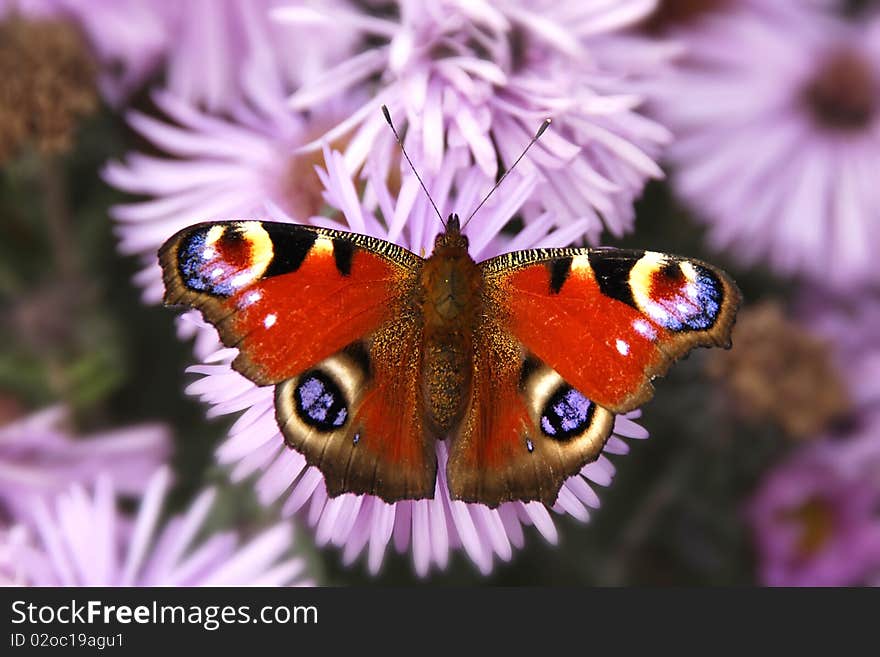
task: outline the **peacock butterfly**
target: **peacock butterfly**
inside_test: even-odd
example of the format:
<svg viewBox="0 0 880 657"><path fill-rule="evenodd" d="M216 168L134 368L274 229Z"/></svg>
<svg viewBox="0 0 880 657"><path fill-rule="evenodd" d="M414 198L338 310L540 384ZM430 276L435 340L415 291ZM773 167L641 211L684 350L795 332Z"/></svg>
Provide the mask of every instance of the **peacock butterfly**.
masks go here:
<svg viewBox="0 0 880 657"><path fill-rule="evenodd" d="M603 248L549 248L509 253L478 263L471 258L458 216L452 213L435 242L433 253L426 259L392 243L364 235L302 225L249 220L202 223L181 230L159 249L168 305L196 307L217 329L223 344L240 350L232 366L259 386L275 386L276 419L287 443L323 473L329 495L370 493L388 502L433 497L437 470L434 440L449 439L447 482L452 498L494 506L514 500L554 503L564 480L598 457L613 428L615 415L634 409L652 397L652 379L665 373L671 363L697 346L727 346L741 294L728 275L707 263L654 252Z"/></svg>

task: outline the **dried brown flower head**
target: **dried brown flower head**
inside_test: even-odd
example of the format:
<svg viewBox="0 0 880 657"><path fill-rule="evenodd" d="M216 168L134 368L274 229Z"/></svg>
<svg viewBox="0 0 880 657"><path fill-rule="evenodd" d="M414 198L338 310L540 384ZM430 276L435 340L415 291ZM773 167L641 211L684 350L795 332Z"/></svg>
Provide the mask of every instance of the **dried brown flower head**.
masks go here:
<svg viewBox="0 0 880 657"><path fill-rule="evenodd" d="M733 333L733 347L730 351L713 354L707 361L709 375L721 382L730 393L739 412L753 421L771 421L780 426L790 437L802 439L816 435L850 411L850 402L845 385L833 363L830 345L787 318L777 303L765 303L741 311Z"/></svg>
<svg viewBox="0 0 880 657"><path fill-rule="evenodd" d="M98 101L95 85L95 66L84 40L74 26L59 20L29 20L13 14L0 21L0 156L0 162L6 161L31 142L43 153L58 153L70 148L78 121L96 109Z"/></svg>

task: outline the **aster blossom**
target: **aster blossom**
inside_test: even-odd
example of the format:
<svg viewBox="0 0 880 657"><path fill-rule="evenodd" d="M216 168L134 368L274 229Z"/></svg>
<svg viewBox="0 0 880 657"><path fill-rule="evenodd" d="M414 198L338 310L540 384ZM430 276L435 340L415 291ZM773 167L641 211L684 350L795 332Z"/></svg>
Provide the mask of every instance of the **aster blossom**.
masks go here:
<svg viewBox="0 0 880 657"><path fill-rule="evenodd" d="M872 174L880 165L880 20L876 15L860 22L847 22L806 6L786 5L786 12L720 11L707 16L690 28L675 33L687 48L675 75L656 87L656 114L675 132L676 140L669 150L675 188L709 226L709 240L715 248L732 250L744 263L767 262L778 272L803 275L838 288L878 280L872 256L880 244L880 229L874 219L880 212L880 200Z"/></svg>
<svg viewBox="0 0 880 657"><path fill-rule="evenodd" d="M277 91L290 91L313 78L323 67L326 58L342 56L348 51L350 39L330 27L319 27L304 34L295 34L287 27L270 20L269 12L278 0L197 0L185 3L166 3L164 9L169 15L169 43L166 67L166 84L169 91L180 99L212 111L232 111L246 103L251 89L275 85Z"/></svg>
<svg viewBox="0 0 880 657"><path fill-rule="evenodd" d="M170 454L170 437L167 428L158 424L146 424L110 430L97 434L74 437L65 427L69 420L69 413L64 407L55 406L13 421L0 428L0 521L5 522L33 497L57 493L77 481L89 480L102 471L110 472L117 486L127 495L142 492L150 475Z"/></svg>
<svg viewBox="0 0 880 657"><path fill-rule="evenodd" d="M244 102L249 88L271 80L290 92L322 69L325 56L339 56L347 51L350 40L331 29L315 29L306 34L292 36L289 29L270 20L268 13L277 0L193 0L183 3L149 0L6 0L0 3L0 16L11 10L29 18L55 18L68 20L79 27L85 36L100 67L100 85L104 98L113 105L122 104L133 91L154 77L163 77L167 88L181 100L217 112L233 110Z"/></svg>
<svg viewBox="0 0 880 657"><path fill-rule="evenodd" d="M411 550L416 573L425 576L432 566L445 568L451 550L462 548L482 573L490 572L496 559L509 560L525 540L523 525L533 525L552 543L557 537L552 517L543 503L507 502L496 508L451 499L445 477L447 450L443 442L437 441L438 474L433 499L409 500L389 504L374 496L347 494L329 498L321 471L308 465L303 455L286 447L275 418L273 388L257 386L230 367L237 351L216 344L217 350L188 371L200 376L186 390L212 405L210 416L244 411L230 430L228 439L217 449L217 461L231 467L231 476L236 482L259 472L255 492L265 505L283 499L282 514L290 515L302 510L315 532L318 544L339 546L348 564L366 552L369 570L377 573L390 542L399 553ZM349 230L396 242L418 253L429 249L441 223L426 195L402 193L393 200L383 176L369 169L362 195L356 189L346 167L344 154L324 147L325 169L318 169L327 205L340 211L332 217L314 217L311 222L328 227ZM522 205L536 181L535 175L524 176L506 187L505 194L494 195L467 226L472 255L480 260L503 251L570 242L578 227L553 228L551 222L535 223L513 237L500 232ZM615 469L607 454L624 454L629 450L624 438L647 438L647 432L633 421L639 412L617 417L614 432L600 457L564 483L552 511L586 521L600 502L591 484L609 485ZM425 182L440 211L472 209L492 182L476 165L463 169L460 162L469 158L466 145L449 151L437 176L425 175ZM275 219L282 212L275 207Z"/></svg>
<svg viewBox="0 0 880 657"><path fill-rule="evenodd" d="M764 481L750 504L748 515L753 531L759 559L759 574L764 583L777 586L842 586L866 583L880 574L880 522L875 514L880 498L880 487L877 480L849 477L837 467L832 459L817 459L808 453L786 463L772 472Z"/></svg>
<svg viewBox="0 0 880 657"><path fill-rule="evenodd" d="M813 295L804 300L797 314L830 346L831 358L844 379L850 400L848 413L766 475L749 505L747 517L753 533L759 561L759 573L763 582L774 585L853 585L880 582L880 520L875 513L880 500L880 340L876 331L880 313L880 300L870 290L858 295L839 297L832 301L827 295Z"/></svg>
<svg viewBox="0 0 880 657"><path fill-rule="evenodd" d="M809 324L833 346L832 357L838 369L844 376L852 409L851 413L821 441L814 446L815 457L833 461L848 476L872 481L875 487L880 488L880 337L876 330L880 317L880 299L873 290L839 297L832 303L827 298L814 296L805 301L802 315Z"/></svg>
<svg viewBox="0 0 880 657"><path fill-rule="evenodd" d="M0 534L0 579L9 584L40 586L276 586L297 583L304 568L304 561L287 555L292 545L292 529L287 523L279 524L241 544L234 532L220 532L198 539L215 494L207 489L184 512L161 524L161 512L171 479L169 469L161 468L152 475L141 499L137 514L132 522L116 508L116 490L109 477L101 475L90 485L76 484L56 497L37 500L16 525Z"/></svg>
<svg viewBox="0 0 880 657"><path fill-rule="evenodd" d="M604 227L617 237L633 227L632 202L648 179L663 176L654 160L669 137L666 129L637 111L642 99L635 87L638 76L661 53L656 43L620 32L648 14L656 3L642 0L585 7L571 3L434 3L396 2L397 17L383 18L316 4L283 6L272 12L277 20L309 29L313 26L331 24L359 35L370 46L329 69L322 77L296 91L289 100L294 109L305 109L353 90L371 90L369 99L325 136L329 139L352 134L344 153L347 169L353 173L365 164L385 177L393 170L395 145L377 109L385 103L406 131L406 148L430 175L440 170L449 148L465 146L470 157L461 166L475 164L486 177L495 178L499 161L508 168L542 120L552 116L554 125L518 170L521 175L538 174L538 182L521 214L526 223L543 219L559 226L581 220L586 238L596 244Z"/></svg>

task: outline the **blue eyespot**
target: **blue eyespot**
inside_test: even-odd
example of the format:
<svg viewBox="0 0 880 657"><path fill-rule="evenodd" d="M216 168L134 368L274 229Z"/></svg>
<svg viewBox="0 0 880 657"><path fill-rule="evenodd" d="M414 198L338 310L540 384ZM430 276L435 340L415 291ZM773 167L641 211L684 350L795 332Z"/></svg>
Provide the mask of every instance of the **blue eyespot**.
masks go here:
<svg viewBox="0 0 880 657"><path fill-rule="evenodd" d="M647 311L656 322L668 329L673 331L696 330L705 330L711 328L717 318L722 304L723 286L715 274L706 268L694 264L698 276L692 283L688 283L684 286L681 294L672 299L653 304Z"/></svg>
<svg viewBox="0 0 880 657"><path fill-rule="evenodd" d="M210 256L210 250L206 250L206 238L210 227L205 227L194 232L184 241L180 245L178 252L178 264L181 278L188 289L225 297L232 295L235 291L230 282L230 273L228 265L214 255Z"/></svg>
<svg viewBox="0 0 880 657"><path fill-rule="evenodd" d="M294 393L297 414L304 423L321 431L330 432L342 427L346 423L348 416L348 410L344 395L336 383L323 373L319 371L314 371L303 375Z"/></svg>
<svg viewBox="0 0 880 657"><path fill-rule="evenodd" d="M594 404L582 394L570 386L562 385L549 399L542 410L540 422L543 433L548 436L557 440L565 440L573 436L583 433L590 425L594 411Z"/></svg>

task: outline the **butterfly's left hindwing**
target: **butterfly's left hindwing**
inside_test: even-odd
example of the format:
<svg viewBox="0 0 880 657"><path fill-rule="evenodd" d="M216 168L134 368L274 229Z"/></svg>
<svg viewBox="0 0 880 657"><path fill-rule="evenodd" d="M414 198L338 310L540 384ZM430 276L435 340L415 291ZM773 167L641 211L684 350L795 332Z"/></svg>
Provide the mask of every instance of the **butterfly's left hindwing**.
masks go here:
<svg viewBox="0 0 880 657"><path fill-rule="evenodd" d="M424 436L414 369L421 359L420 325L410 302L422 260L408 251L387 242L355 234L292 224L252 221L202 223L183 230L167 241L159 253L166 288L165 303L196 308L216 327L224 345L240 349L232 367L259 385L276 385L276 417L287 442L321 470L331 495L347 492L376 494L387 501L409 497L428 497L434 492L436 457L433 444ZM408 377L401 377L399 368L411 363Z"/></svg>

